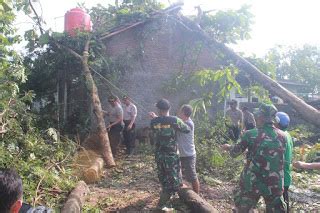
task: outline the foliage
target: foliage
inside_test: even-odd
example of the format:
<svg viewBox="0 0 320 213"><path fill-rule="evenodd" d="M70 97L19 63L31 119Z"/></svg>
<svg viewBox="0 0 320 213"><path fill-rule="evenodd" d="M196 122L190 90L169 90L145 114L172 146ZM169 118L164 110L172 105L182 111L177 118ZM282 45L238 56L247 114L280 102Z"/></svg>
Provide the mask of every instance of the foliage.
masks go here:
<svg viewBox="0 0 320 213"><path fill-rule="evenodd" d="M258 68L267 75L272 78L279 81L286 81L294 83L298 83L296 88L298 95L308 99L309 94L318 94L319 77L320 52L318 47L309 45L305 45L299 48L295 47L277 46L270 50L264 57L260 58L255 56L247 57L247 60ZM268 92L262 88L257 83L254 79L250 79L251 84L254 88L254 92L263 99L268 97Z"/></svg>
<svg viewBox="0 0 320 213"><path fill-rule="evenodd" d="M213 83L213 82L218 83L219 86L218 91L215 91L218 98L222 98L221 101L225 97L232 88L237 88L235 89L239 91L237 92L241 92L241 90L240 86L234 77L238 74L238 69L235 67L231 65L232 66L224 67L223 69L217 70L204 70L196 72L191 78L191 81L195 82L203 88L208 86Z"/></svg>
<svg viewBox="0 0 320 213"><path fill-rule="evenodd" d="M164 91L171 94L187 89L192 91L197 97L189 101L189 104L194 108L193 115L195 118L199 115L206 114L208 113L207 108L212 106L212 100L215 99L221 102L226 98L232 88L235 88L241 94L241 88L234 76L236 76L239 70L233 66L228 66L218 70L213 70L207 69L198 71L194 73L187 75L183 75L182 72L178 73L175 77L172 77L170 81L163 86Z"/></svg>
<svg viewBox="0 0 320 213"><path fill-rule="evenodd" d="M240 8L241 9L235 10L219 11L215 11L214 15L211 15L211 13L205 11L204 14L198 14L201 16L200 19L199 24L207 33L218 41L224 43L237 43L238 40L246 40L251 38L249 34L253 16L249 11L249 6L245 5Z"/></svg>
<svg viewBox="0 0 320 213"><path fill-rule="evenodd" d="M201 120L195 118L195 142L197 154L197 169L199 173L205 176L209 175L210 176L214 175L215 177L219 176L226 178L230 180L235 178L240 172L243 164L241 156L235 159L231 158L229 154L224 152L220 149L220 145L230 142L224 120L221 116L217 116L214 121L209 121L208 117L204 116Z"/></svg>
<svg viewBox="0 0 320 213"><path fill-rule="evenodd" d="M15 32L12 26L15 17L12 6L0 0L0 12L6 14L1 17L1 28L0 35L2 42L0 42L1 55L0 62L0 135L1 140L0 145L0 168L7 167L15 168L23 179L25 201L35 204L44 203L49 206L57 204L63 199L63 196L57 198L57 194L65 194L69 190L73 183L74 179L69 168L65 166L75 148L73 143L66 141L61 142L58 137L52 138L44 132L42 132L34 125L36 117L30 111L30 105L33 99L33 92L21 92L20 87L27 79L21 57L11 47L19 41L19 37L14 34ZM51 129L50 131L51 135L55 132Z"/></svg>
<svg viewBox="0 0 320 213"><path fill-rule="evenodd" d="M264 89L260 83L256 82L254 78L251 77L244 73L244 71L240 71L239 77L240 76L246 76L249 82L248 85L242 86L242 90L246 93L250 90L251 95L258 98L261 102L270 102L270 94L268 90ZM276 79L276 67L272 60L272 58L267 56L263 58L259 58L255 56L250 56L252 57L246 57L247 60L261 71L268 76L273 79Z"/></svg>
<svg viewBox="0 0 320 213"><path fill-rule="evenodd" d="M17 126L13 129L11 129L8 133L4 135L3 141L0 145L0 168L15 168L23 179L24 197L25 202L35 205L43 204L50 207L56 207L61 205L69 191L72 189L76 180L71 168L71 160L72 156L75 151L75 146L74 142L67 140L59 141L59 138L50 137L48 132L48 136L44 139L44 133L41 133L36 130L30 130L24 133Z"/></svg>
<svg viewBox="0 0 320 213"><path fill-rule="evenodd" d="M266 56L263 58L259 58L255 56L250 56L252 57L247 57L246 59L260 70L265 74L273 79L276 79L276 66L273 60L274 60L274 58L270 56Z"/></svg>
<svg viewBox="0 0 320 213"><path fill-rule="evenodd" d="M82 127L88 123L86 114L88 98L86 91L84 91L84 77L78 72L82 69L81 62L69 54L65 54L65 51L60 49L53 45L49 45L45 50L35 50L27 56L25 58L24 62L28 75L28 81L23 86L23 90L32 90L35 94L35 101L40 105L35 112L38 116L38 125L44 128L54 127L60 130L65 127L67 131L63 131L64 134L82 132ZM70 112L68 118L68 122L64 124L62 117L58 112L62 112L64 107L63 96L64 96L63 92L65 88L65 84L67 84L69 98L67 99L69 105L67 106ZM71 38L67 37L64 41L68 40L69 45L73 45L76 50L80 50L80 43ZM72 100L70 98L72 91L77 92ZM70 103L74 103L74 106L71 107ZM57 87L60 93L57 93Z"/></svg>
<svg viewBox="0 0 320 213"><path fill-rule="evenodd" d="M88 10L84 8L90 14L93 25L93 30L91 33L77 32L77 36L73 37L65 33L58 33L47 31L43 34L39 36L36 29L31 29L25 33L25 39L29 41L27 46L29 53L24 62L27 68L30 80L24 85L24 89L34 91L36 95L35 99L40 105L39 111L40 119L38 119L40 125L45 128L52 126L58 129L66 129L62 134L72 134L81 133L85 134L89 125L90 119L88 111L90 98L85 90L85 80L82 74L82 65L80 60L69 53L66 48L72 49L76 53L81 55L86 41L90 39L89 65L91 69L113 82L118 82L119 76L127 70L129 61L126 57L119 57L120 59L113 60L104 56L106 51L103 43L99 38L104 34L115 27L132 22L145 20L152 12L161 8L161 4L151 0L145 1L123 1L120 6L114 6L110 5L106 7L99 5ZM102 82L99 76L96 80L97 85L103 85L108 93L112 92L106 82ZM67 120L62 114L66 107L68 110L68 115ZM67 102L66 104L64 94L67 88ZM98 76L93 73L94 78ZM43 18L38 17L40 21ZM33 14L36 18L37 14Z"/></svg>
<svg viewBox="0 0 320 213"><path fill-rule="evenodd" d="M301 88L301 92L306 93L313 93L317 95L320 76L319 72L320 64L320 51L318 47L309 45L305 45L302 47L298 48L281 46L277 46L269 51L270 52L266 55L275 66L276 68L276 75L277 79L282 80L288 80L304 84L304 88Z"/></svg>
<svg viewBox="0 0 320 213"><path fill-rule="evenodd" d="M297 160L309 162L319 162L320 160L320 143L316 143L316 144L312 146L305 144L300 145L302 146L296 147L295 146L294 153L294 159Z"/></svg>
<svg viewBox="0 0 320 213"><path fill-rule="evenodd" d="M270 94L268 90L264 89L261 85L255 84L252 85L248 88L244 88L243 91L248 92L246 91L250 89L251 95L258 98L260 102L269 103L271 103L270 96Z"/></svg>

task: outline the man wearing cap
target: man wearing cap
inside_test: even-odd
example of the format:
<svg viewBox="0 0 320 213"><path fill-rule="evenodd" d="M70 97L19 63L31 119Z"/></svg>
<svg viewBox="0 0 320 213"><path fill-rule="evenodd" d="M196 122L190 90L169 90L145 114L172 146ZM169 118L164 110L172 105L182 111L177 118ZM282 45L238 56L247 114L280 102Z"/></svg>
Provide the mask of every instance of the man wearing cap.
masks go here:
<svg viewBox="0 0 320 213"><path fill-rule="evenodd" d="M182 185L182 180L180 164L180 160L179 156L177 152L177 145L176 136L177 132L190 133L190 128L179 118L174 116L170 116L169 113L170 105L169 101L165 99L160 99L156 104L159 113L159 117L153 112L148 113L152 119L150 125L153 133L155 144L155 161L156 159L158 177L162 187L158 207L161 208L168 202L173 194L179 190Z"/></svg>
<svg viewBox="0 0 320 213"><path fill-rule="evenodd" d="M124 110L124 114L123 119L125 126L123 131L124 143L126 147L126 154L130 155L132 154L135 147L135 121L137 114L137 108L131 101L128 96L123 96Z"/></svg>
<svg viewBox="0 0 320 213"><path fill-rule="evenodd" d="M286 135L287 139L285 155L284 170L284 192L283 194L284 200L287 206L287 211L288 213L290 209L289 206L289 195L288 191L292 181L291 170L292 172L292 158L293 142L292 138L290 134L287 130L289 126L290 122L290 118L288 114L284 112L277 112L276 115L276 121L275 126L283 131Z"/></svg>
<svg viewBox="0 0 320 213"><path fill-rule="evenodd" d="M108 137L109 135L111 149L114 156L117 154L119 145L121 140L121 132L123 129L124 124L123 123L123 111L121 106L119 102L119 98L116 96L109 96L108 101L111 106L111 108L108 114L110 123L106 128L108 129Z"/></svg>
<svg viewBox="0 0 320 213"><path fill-rule="evenodd" d="M232 99L229 103L230 108L226 111L226 117L231 120L231 125L227 125L230 129L230 136L232 140L236 141L238 140L242 129L243 123L243 115L242 111L238 109L238 103L236 100Z"/></svg>
<svg viewBox="0 0 320 213"><path fill-rule="evenodd" d="M266 204L266 212L286 212L286 206L282 198L283 189L284 167L284 155L287 141L285 133L281 130L275 127L273 123L276 117L277 108L271 104L261 104L257 112L255 113L257 128L245 132L242 136L240 142L234 145L224 144L221 148L229 151L232 157L236 157L248 149L247 158L247 162L240 176L239 189L235 191L234 201L238 212L248 212L251 208L255 207L261 195L264 199Z"/></svg>

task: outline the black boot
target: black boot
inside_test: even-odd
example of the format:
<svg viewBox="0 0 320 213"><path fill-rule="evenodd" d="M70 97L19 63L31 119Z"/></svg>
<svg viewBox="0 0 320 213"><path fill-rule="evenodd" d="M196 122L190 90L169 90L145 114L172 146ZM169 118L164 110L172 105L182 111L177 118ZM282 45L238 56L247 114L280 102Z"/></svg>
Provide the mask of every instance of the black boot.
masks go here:
<svg viewBox="0 0 320 213"><path fill-rule="evenodd" d="M171 196L169 193L162 191L160 195L160 197L159 201L157 205L157 209L161 209L165 207L169 200L170 200Z"/></svg>

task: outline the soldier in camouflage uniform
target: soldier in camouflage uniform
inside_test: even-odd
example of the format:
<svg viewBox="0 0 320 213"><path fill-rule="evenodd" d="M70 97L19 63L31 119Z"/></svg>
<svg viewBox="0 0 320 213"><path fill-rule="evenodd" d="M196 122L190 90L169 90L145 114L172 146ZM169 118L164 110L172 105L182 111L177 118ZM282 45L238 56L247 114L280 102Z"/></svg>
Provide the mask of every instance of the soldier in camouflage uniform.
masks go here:
<svg viewBox="0 0 320 213"><path fill-rule="evenodd" d="M247 163L244 168L240 177L239 189L236 191L234 199L238 212L248 212L251 208L255 207L261 195L265 200L267 212L285 212L286 210L282 195L283 191L284 165L284 155L286 144L286 137L284 132L274 127L273 122L277 110L275 106L271 104L262 104L259 109L255 114L258 128L254 129L245 132L241 138L241 142L233 146L226 144L221 147L225 150L229 150L232 157L236 157L248 149L247 158Z"/></svg>
<svg viewBox="0 0 320 213"><path fill-rule="evenodd" d="M159 208L163 207L174 193L178 191L182 185L182 180L180 163L180 159L177 150L176 133L177 131L187 133L190 131L189 127L180 119L174 116L169 116L170 103L166 99L162 99L155 104L159 111L159 117L157 117L155 113L152 112L148 114L153 118L151 121L151 128L154 136L155 144L155 161L156 159L158 177L162 187L162 191L160 197L158 205Z"/></svg>

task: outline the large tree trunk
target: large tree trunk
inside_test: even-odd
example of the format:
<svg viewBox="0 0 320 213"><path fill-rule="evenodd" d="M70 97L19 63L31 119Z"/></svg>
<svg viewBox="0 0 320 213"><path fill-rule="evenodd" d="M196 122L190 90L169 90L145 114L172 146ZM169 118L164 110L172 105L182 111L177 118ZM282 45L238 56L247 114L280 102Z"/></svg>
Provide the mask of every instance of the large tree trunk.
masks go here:
<svg viewBox="0 0 320 213"><path fill-rule="evenodd" d="M202 198L190 188L181 188L178 193L179 194L179 198L185 203L187 204L187 205L191 210L191 212L198 213L211 213L218 212L214 207Z"/></svg>
<svg viewBox="0 0 320 213"><path fill-rule="evenodd" d="M210 37L197 25L186 17L181 16L182 22L178 20L174 19L174 21L178 21L181 25L188 30L193 32L199 35L211 45L215 48L219 49L229 58L234 61L236 66L248 73L258 82L265 88L291 104L296 111L300 113L302 118L308 122L320 127L320 113L318 110L304 102L304 101L282 86L268 76L263 73L257 68L245 59L237 54L232 50L223 44L218 42L214 39Z"/></svg>
<svg viewBox="0 0 320 213"><path fill-rule="evenodd" d="M88 187L84 181L79 181L75 188L72 191L68 197L68 198L62 209L61 213L80 213L82 208L83 203L85 202L85 198L86 196L90 191Z"/></svg>
<svg viewBox="0 0 320 213"><path fill-rule="evenodd" d="M97 134L98 134L102 152L102 155L107 167L111 167L115 166L115 164L111 150L109 139L106 128L102 110L100 99L98 93L98 91L93 78L90 71L88 61L89 56L90 36L89 37L87 41L86 41L83 53L83 56L79 55L78 53L66 46L64 46L54 41L55 44L61 49L65 49L71 54L80 60L81 60L85 77L86 86L91 96L93 106L94 110L97 120Z"/></svg>
<svg viewBox="0 0 320 213"><path fill-rule="evenodd" d="M228 58L232 59L235 63L237 67L250 74L254 80L258 82L266 89L272 92L284 100L290 103L296 111L300 113L301 117L308 122L320 127L320 112L316 109L308 104L291 92L272 79L268 76L263 73L256 67L242 57L238 55L233 51L224 45L219 44L219 48L226 54Z"/></svg>
<svg viewBox="0 0 320 213"><path fill-rule="evenodd" d="M99 157L99 158L94 159L94 160L89 168L84 171L84 176L85 182L89 184L94 183L100 180L103 170L104 163L103 159Z"/></svg>
<svg viewBox="0 0 320 213"><path fill-rule="evenodd" d="M89 40L88 40L85 47L82 58L82 62L84 74L85 76L87 89L89 90L92 100L93 106L97 120L97 124L98 128L97 131L100 141L100 143L102 147L102 155L106 163L107 167L111 167L116 165L115 164L111 150L109 139L106 128L103 114L100 99L98 93L98 91L93 78L90 71L88 63L89 51L88 53L89 47Z"/></svg>

